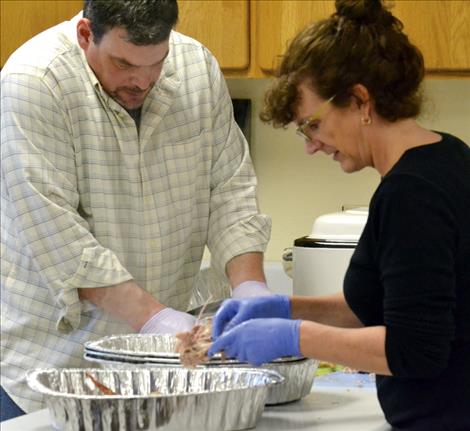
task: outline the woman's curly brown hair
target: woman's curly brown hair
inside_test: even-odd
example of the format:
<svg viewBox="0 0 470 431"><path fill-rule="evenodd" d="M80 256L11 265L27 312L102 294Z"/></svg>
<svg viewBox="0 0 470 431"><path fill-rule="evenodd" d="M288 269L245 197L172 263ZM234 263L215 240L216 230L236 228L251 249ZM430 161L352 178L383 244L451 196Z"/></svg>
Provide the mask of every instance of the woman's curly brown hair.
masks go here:
<svg viewBox="0 0 470 431"><path fill-rule="evenodd" d="M336 12L327 19L309 25L292 40L284 56L276 74L277 78L265 95L265 104L260 116L262 121L272 123L274 127L283 127L294 120L299 99L297 87L303 81L309 83L319 96L325 99L335 96L333 102L336 107L346 106L351 101L351 89L356 84L363 84L368 90L374 100L376 112L386 120L393 122L399 119L416 117L420 113L422 99L420 91L420 85L424 77L424 63L422 55L418 48L411 43L403 32L403 24L383 5L381 0L336 0Z"/></svg>

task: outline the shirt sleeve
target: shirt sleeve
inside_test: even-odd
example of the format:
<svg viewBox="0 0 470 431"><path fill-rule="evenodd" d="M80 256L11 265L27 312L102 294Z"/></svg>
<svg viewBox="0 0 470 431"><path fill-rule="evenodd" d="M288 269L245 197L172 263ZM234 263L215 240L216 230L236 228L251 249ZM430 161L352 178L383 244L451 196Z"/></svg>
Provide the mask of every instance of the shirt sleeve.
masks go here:
<svg viewBox="0 0 470 431"><path fill-rule="evenodd" d="M214 128L214 145L215 149L211 173L211 188L208 245L214 266L220 273L225 275L225 267L228 261L234 257L249 252L264 252L270 237L271 227L271 220L268 215L260 214L257 201L257 181L250 156L247 142L234 119L232 103L224 80L217 63L208 53L211 70L214 108L212 113Z"/></svg>
<svg viewBox="0 0 470 431"><path fill-rule="evenodd" d="M425 378L437 376L447 367L456 326L454 314L456 304L455 279L455 260L458 237L458 227L452 207L445 194L434 185L423 179L409 175L396 175L384 180L382 185L380 195L371 209L375 212L376 223L374 227L378 240L377 247L379 268L384 291L384 322L387 330L385 350L389 366L394 376L409 376Z"/></svg>
<svg viewBox="0 0 470 431"><path fill-rule="evenodd" d="M66 113L63 109L64 104L50 80L25 73L12 73L2 77L2 180L8 205L8 216L14 223L15 247L27 256L61 309L61 316L57 322L57 329L63 333L78 328L83 305L79 300L77 288L100 287L116 284L133 278L112 251L100 245L93 236L89 225L80 214L80 200L76 174L73 134Z"/></svg>

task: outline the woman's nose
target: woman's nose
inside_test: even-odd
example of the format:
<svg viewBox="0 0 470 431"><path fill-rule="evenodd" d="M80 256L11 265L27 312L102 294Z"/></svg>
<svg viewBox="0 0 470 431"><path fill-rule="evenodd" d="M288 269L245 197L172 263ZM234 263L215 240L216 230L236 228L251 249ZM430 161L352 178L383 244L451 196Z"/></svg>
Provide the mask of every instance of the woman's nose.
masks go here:
<svg viewBox="0 0 470 431"><path fill-rule="evenodd" d="M319 142L314 140L306 139L305 141L305 145L306 153L310 155L314 155L317 151L321 150L322 146L323 145Z"/></svg>

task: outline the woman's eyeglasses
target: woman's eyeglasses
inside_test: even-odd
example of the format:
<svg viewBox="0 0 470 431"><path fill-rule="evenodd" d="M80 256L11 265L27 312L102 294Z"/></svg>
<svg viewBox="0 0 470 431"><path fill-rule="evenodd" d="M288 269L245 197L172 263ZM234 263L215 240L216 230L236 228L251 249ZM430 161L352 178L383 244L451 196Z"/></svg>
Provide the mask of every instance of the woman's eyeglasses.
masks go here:
<svg viewBox="0 0 470 431"><path fill-rule="evenodd" d="M329 106L336 95L334 95L323 103L320 107L315 113L303 120L296 130L296 133L304 139L307 140L311 140L313 133L317 131L320 119L322 115Z"/></svg>

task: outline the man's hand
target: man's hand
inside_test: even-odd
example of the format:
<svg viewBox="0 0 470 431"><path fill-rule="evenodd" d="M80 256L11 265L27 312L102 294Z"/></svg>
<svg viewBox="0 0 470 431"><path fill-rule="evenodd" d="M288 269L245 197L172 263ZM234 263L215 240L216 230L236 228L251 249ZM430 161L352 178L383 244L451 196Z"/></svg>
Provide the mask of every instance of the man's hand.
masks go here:
<svg viewBox="0 0 470 431"><path fill-rule="evenodd" d="M268 288L266 283L258 281L246 281L242 283L233 288L232 293L232 298L236 299L250 297L265 296L274 295Z"/></svg>
<svg viewBox="0 0 470 431"><path fill-rule="evenodd" d="M239 299L232 299L224 301L222 305L217 312L213 319L212 334L214 341L221 335L223 331L227 331L245 321L257 318L276 318L291 319L291 306L289 298L283 295L272 295L270 296L262 296L253 298Z"/></svg>
<svg viewBox="0 0 470 431"><path fill-rule="evenodd" d="M171 308L167 307L154 315L144 324L140 330L140 334L150 333L169 334L173 334L190 331L196 323L196 318L188 313L181 312Z"/></svg>
<svg viewBox="0 0 470 431"><path fill-rule="evenodd" d="M268 319L254 319L246 321L224 333L212 344L207 355L212 356L219 351L223 351L225 355L231 358L235 358L242 362L248 362L254 365L258 366L284 356L301 356L299 344L300 342L300 320L294 320L274 318Z"/></svg>

